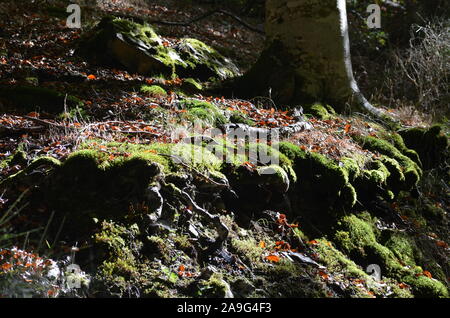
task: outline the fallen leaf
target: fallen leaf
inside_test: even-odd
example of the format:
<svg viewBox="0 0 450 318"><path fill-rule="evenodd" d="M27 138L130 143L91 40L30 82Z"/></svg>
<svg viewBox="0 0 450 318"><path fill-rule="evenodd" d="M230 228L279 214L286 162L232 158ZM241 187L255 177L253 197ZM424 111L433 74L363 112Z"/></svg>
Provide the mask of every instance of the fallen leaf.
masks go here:
<svg viewBox="0 0 450 318"><path fill-rule="evenodd" d="M344 130L346 134L349 133L349 132L351 128L351 124L346 124Z"/></svg>
<svg viewBox="0 0 450 318"><path fill-rule="evenodd" d="M86 77L90 80L92 80L96 79L96 76L92 74L91 74Z"/></svg>
<svg viewBox="0 0 450 318"><path fill-rule="evenodd" d="M266 246L265 242L264 241L260 241L259 243L259 247L261 248L265 248Z"/></svg>
<svg viewBox="0 0 450 318"><path fill-rule="evenodd" d="M423 273L423 275L431 279L432 278L432 274L428 271L424 270Z"/></svg>
<svg viewBox="0 0 450 318"><path fill-rule="evenodd" d="M267 258L266 259L272 262L276 263L280 261L280 258L278 256L274 255L269 255L265 257Z"/></svg>
<svg viewBox="0 0 450 318"><path fill-rule="evenodd" d="M323 279L328 280L329 277L328 274L324 273L326 272L321 271L320 270L318 274L323 278Z"/></svg>

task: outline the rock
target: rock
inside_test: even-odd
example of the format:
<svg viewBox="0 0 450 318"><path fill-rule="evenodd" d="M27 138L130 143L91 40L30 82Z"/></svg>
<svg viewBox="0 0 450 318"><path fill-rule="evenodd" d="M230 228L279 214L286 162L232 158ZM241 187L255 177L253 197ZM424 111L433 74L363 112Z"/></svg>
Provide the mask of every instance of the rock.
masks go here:
<svg viewBox="0 0 450 318"><path fill-rule="evenodd" d="M205 80L211 78L224 79L239 75L239 70L234 64L208 45L196 39L184 39L174 47L167 47L156 33L152 27L113 17L105 17L92 31L82 38L77 53L97 63L116 64L122 65L127 71L144 75L162 75L171 78L176 76L189 77ZM196 90L199 86L192 83Z"/></svg>
<svg viewBox="0 0 450 318"><path fill-rule="evenodd" d="M224 57L214 49L199 40L190 38L186 38L181 40L176 49L184 61L187 65L187 67L182 66L177 68L177 72L183 75L189 76L203 80L207 80L211 77L219 78L221 80L233 77L239 74L239 69L234 65L232 61Z"/></svg>

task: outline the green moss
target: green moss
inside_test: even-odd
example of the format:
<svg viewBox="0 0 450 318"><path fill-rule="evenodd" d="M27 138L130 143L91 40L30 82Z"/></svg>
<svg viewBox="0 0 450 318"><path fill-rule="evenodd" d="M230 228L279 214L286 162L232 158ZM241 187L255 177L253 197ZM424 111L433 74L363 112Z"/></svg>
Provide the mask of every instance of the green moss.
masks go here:
<svg viewBox="0 0 450 318"><path fill-rule="evenodd" d="M230 122L235 123L239 123L251 126L254 126L255 124L256 123L252 120L247 118L245 114L243 112L239 111L232 111L231 115L230 116Z"/></svg>
<svg viewBox="0 0 450 318"><path fill-rule="evenodd" d="M186 117L191 121L194 121L199 119L205 121L211 125L221 125L227 122L225 117L218 107L217 107L211 103L205 101L194 99L183 99L180 103L183 107L187 109Z"/></svg>
<svg viewBox="0 0 450 318"><path fill-rule="evenodd" d="M181 90L186 93L189 94L193 94L200 93L203 89L203 85L196 81L195 79L191 78L185 78L187 79L183 79L183 82L181 86Z"/></svg>
<svg viewBox="0 0 450 318"><path fill-rule="evenodd" d="M270 186L270 189L282 193L284 193L288 191L290 183L288 175L284 169L277 165L268 165L270 166L258 167L257 171L261 178L261 184L266 186Z"/></svg>
<svg viewBox="0 0 450 318"><path fill-rule="evenodd" d="M224 280L222 275L218 273L213 273L209 279L200 281L197 287L198 289L197 295L201 297L216 298L224 298L227 294L229 292L229 288L228 284Z"/></svg>
<svg viewBox="0 0 450 318"><path fill-rule="evenodd" d="M323 120L327 120L332 118L333 116L331 115L335 112L334 111L332 107L328 105L324 105L320 103L313 103L315 104L305 106L304 110L305 114L310 114L319 119Z"/></svg>
<svg viewBox="0 0 450 318"><path fill-rule="evenodd" d="M361 171L360 166L356 159L351 158L347 157L344 157L340 159L340 164L343 169L346 173L350 182L354 180L360 175Z"/></svg>
<svg viewBox="0 0 450 318"><path fill-rule="evenodd" d="M414 275L410 275L403 278L403 281L408 284L412 287L412 291L415 297L440 298L448 298L449 296L448 290L442 282L432 279L422 275L418 276Z"/></svg>
<svg viewBox="0 0 450 318"><path fill-rule="evenodd" d="M381 161L387 169L389 173L389 175L386 181L389 188L394 190L396 194L397 193L402 189L402 185L403 185L405 181L405 177L403 173L401 165L395 160L395 159L384 156L382 156Z"/></svg>
<svg viewBox="0 0 450 318"><path fill-rule="evenodd" d="M249 239L233 238L231 240L231 247L248 265L253 266L260 264L261 262L264 251L264 249L260 247L257 241L253 237L247 238Z"/></svg>
<svg viewBox="0 0 450 318"><path fill-rule="evenodd" d="M317 253L319 257L319 262L325 265L332 272L336 271L342 272L348 276L363 279L367 278L368 276L361 268L341 252L332 246L331 243L323 239L317 239L318 244L314 245L313 248Z"/></svg>
<svg viewBox="0 0 450 318"><path fill-rule="evenodd" d="M206 44L196 39L186 38L181 40L177 48L178 51L183 61L188 66L179 65L176 72L182 76L198 78L202 80L207 80L211 77L222 79L225 79L233 77L239 74L238 68L234 65L232 61L224 57L214 49Z"/></svg>
<svg viewBox="0 0 450 318"><path fill-rule="evenodd" d="M415 186L416 186L422 174L421 168L412 160L401 153L400 151L387 141L375 137L369 136L364 137L362 136L352 136L363 148L374 152L378 152L390 158L394 159L400 164L405 178L404 187L402 187L406 190L410 189Z"/></svg>
<svg viewBox="0 0 450 318"><path fill-rule="evenodd" d="M41 169L44 167L48 167L48 170L53 170L61 165L60 161L52 157L47 156L43 156L35 159L24 169L0 181L0 185L4 185L11 184L22 181L28 176L28 173L38 168Z"/></svg>
<svg viewBox="0 0 450 318"><path fill-rule="evenodd" d="M175 65L185 65L176 52L171 48L164 46L161 40L152 27L136 23L126 19L117 18L113 16L108 16L103 18L99 24L92 30L83 35L77 52L83 56L95 62L104 64L119 63L132 72L136 72L147 75L156 75L163 74L163 76L171 78L175 77ZM145 48L145 53L142 52L142 48Z"/></svg>
<svg viewBox="0 0 450 318"><path fill-rule="evenodd" d="M146 85L142 85L140 89L141 93L143 93L149 95L153 97L157 97L166 96L167 94L167 92L161 87L157 85L152 85L150 86Z"/></svg>
<svg viewBox="0 0 450 318"><path fill-rule="evenodd" d="M338 222L339 228L335 234L335 240L345 253L363 263L370 264L378 264L382 270L382 275L393 278L411 285L415 296L442 297L448 296L448 292L442 283L424 276L420 275L422 271L415 266L415 259L420 256L414 242L405 235L401 233L395 233L387 240L385 245L379 244L378 239L379 235L374 226L374 220L367 214L363 214L358 216L354 215L345 216Z"/></svg>
<svg viewBox="0 0 450 318"><path fill-rule="evenodd" d="M416 265L416 259L420 259L422 257L413 239L404 233L400 232L395 232L390 235L388 240L383 244L389 248L400 261L405 264L412 267Z"/></svg>
<svg viewBox="0 0 450 318"><path fill-rule="evenodd" d="M278 145L280 152L286 156L292 163L292 167L298 179L298 190L301 195L311 199L320 198L320 205L326 204L331 206L338 201L345 206L353 206L357 200L354 187L349 183L350 169L342 167L337 163L318 153L304 151L297 146L287 142L280 142Z"/></svg>
<svg viewBox="0 0 450 318"><path fill-rule="evenodd" d="M415 150L409 149L405 144L403 139L401 135L397 133L390 133L389 135L384 137L385 139L389 141L399 150L406 156L413 160L415 162L420 166L422 165L420 158L418 154Z"/></svg>
<svg viewBox="0 0 450 318"><path fill-rule="evenodd" d="M280 152L286 156L293 162L297 159L301 158L305 159L307 155L306 151L300 149L300 147L296 145L289 142L283 141L278 144L278 148Z"/></svg>

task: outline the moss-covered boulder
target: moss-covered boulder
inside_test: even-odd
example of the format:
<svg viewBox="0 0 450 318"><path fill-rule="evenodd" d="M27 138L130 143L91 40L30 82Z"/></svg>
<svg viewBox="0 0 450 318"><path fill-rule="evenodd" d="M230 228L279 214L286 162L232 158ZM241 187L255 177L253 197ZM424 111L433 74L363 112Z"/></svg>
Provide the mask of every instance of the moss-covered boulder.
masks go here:
<svg viewBox="0 0 450 318"><path fill-rule="evenodd" d="M179 64L177 68L177 72L180 76L197 78L204 81L212 77L214 78L225 79L233 77L239 74L239 70L230 59L225 58L217 51L199 40L190 38L185 38L180 41L175 50L180 54L182 60L188 65L186 66Z"/></svg>
<svg viewBox="0 0 450 318"><path fill-rule="evenodd" d="M435 125L427 129L425 128L413 128L400 131L399 133L403 138L405 144L408 148L413 149L418 153L425 169L430 169L442 163L445 158L448 157L448 136L443 131L442 127L438 125Z"/></svg>
<svg viewBox="0 0 450 318"><path fill-rule="evenodd" d="M280 142L278 146L281 153L292 161L294 171L298 179L296 190L298 197L302 198L308 206L317 206L321 208L328 207L335 205L353 206L356 202L356 192L349 182L349 173L337 163L321 154L303 150L296 145L286 142Z"/></svg>
<svg viewBox="0 0 450 318"><path fill-rule="evenodd" d="M102 19L98 25L82 37L77 52L92 61L104 64L118 64L130 72L146 75L154 75L172 78L176 76L189 77L206 80L212 77L218 79L225 79L236 75L240 72L234 64L208 45L196 39L182 39L178 45L171 47L167 46L151 26L139 24L128 20L109 16Z"/></svg>
<svg viewBox="0 0 450 318"><path fill-rule="evenodd" d="M417 185L419 180L422 175L422 170L417 163L410 158L405 155L397 148L392 144L390 142L383 139L371 136L367 136L353 135L353 139L360 144L363 148L373 152L381 154L398 162L402 170L405 180L403 185L403 189L408 190ZM396 165L394 162L391 162L391 166L392 164Z"/></svg>
<svg viewBox="0 0 450 318"><path fill-rule="evenodd" d="M110 64L111 63L118 64L131 72L147 75L157 75L172 76L175 71L175 64L182 63L177 53L171 49L164 46L161 39L155 32L153 28L147 25L141 25L128 20L109 16L102 19L98 25L82 38L77 52L91 61Z"/></svg>
<svg viewBox="0 0 450 318"><path fill-rule="evenodd" d="M334 236L334 240L340 249L348 256L358 264L365 267L371 264L377 264L381 269L381 273L382 277L389 277L405 283L411 286L413 294L418 297L448 297L449 294L447 289L443 283L426 275L422 268L419 265L427 266L427 260L420 258L420 252L411 237L399 232L390 233L384 244L380 244L382 233L375 226L376 220L368 213L365 212L358 215L351 215L345 216L338 222L338 226ZM419 260L423 264L418 264Z"/></svg>

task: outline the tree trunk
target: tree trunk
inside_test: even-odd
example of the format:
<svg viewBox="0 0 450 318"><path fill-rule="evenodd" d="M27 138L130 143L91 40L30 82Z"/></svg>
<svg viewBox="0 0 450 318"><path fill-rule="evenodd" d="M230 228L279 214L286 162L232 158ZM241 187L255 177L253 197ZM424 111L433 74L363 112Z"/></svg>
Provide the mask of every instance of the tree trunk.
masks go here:
<svg viewBox="0 0 450 318"><path fill-rule="evenodd" d="M287 104L315 102L328 102L338 110L342 110L346 105L378 115L382 112L370 105L361 93L353 76L351 63L345 0L266 0L266 47L257 62L243 78L240 87L242 91L246 90L248 94L269 96L278 103Z"/></svg>

